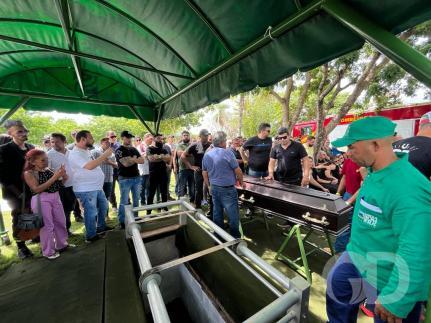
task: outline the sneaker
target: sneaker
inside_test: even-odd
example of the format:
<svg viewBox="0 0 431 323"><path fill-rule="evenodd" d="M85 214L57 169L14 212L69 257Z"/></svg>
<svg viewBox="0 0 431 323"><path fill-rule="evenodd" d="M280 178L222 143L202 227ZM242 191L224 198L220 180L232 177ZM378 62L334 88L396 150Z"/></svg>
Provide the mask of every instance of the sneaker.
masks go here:
<svg viewBox="0 0 431 323"><path fill-rule="evenodd" d="M18 249L18 257L23 260L24 259L28 258L33 257L33 253L25 246L23 247Z"/></svg>
<svg viewBox="0 0 431 323"><path fill-rule="evenodd" d="M115 212L119 212L118 211L117 207L112 207L112 212L117 213Z"/></svg>
<svg viewBox="0 0 431 323"><path fill-rule="evenodd" d="M49 256L46 256L47 259L52 260L56 259L56 258L60 257L60 253L59 252L55 252L55 253Z"/></svg>
<svg viewBox="0 0 431 323"><path fill-rule="evenodd" d="M77 247L77 245L69 243L68 245L63 248L56 250L61 253L62 252L66 251L70 249L73 249Z"/></svg>
<svg viewBox="0 0 431 323"><path fill-rule="evenodd" d="M92 243L97 241L101 239L99 236L99 235L96 234L96 235L91 238L88 238L84 241L87 243Z"/></svg>

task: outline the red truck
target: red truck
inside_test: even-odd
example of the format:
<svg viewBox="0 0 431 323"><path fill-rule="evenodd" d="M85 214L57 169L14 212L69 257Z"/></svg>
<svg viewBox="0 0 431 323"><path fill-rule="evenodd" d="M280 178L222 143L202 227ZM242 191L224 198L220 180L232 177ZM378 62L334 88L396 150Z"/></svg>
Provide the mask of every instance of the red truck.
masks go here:
<svg viewBox="0 0 431 323"><path fill-rule="evenodd" d="M333 131L329 134L329 138L331 141L344 135L348 125L354 121L369 116L373 116L377 115L386 117L394 121L397 125L396 131L399 136L403 138L407 138L413 136L418 132L419 120L421 116L427 112L431 111L431 102L426 103L415 104L404 106L392 107L387 109L383 109L377 112L375 111L368 111L358 114L349 114L344 117ZM292 136L297 137L304 138L308 135L314 135L316 131L317 123L316 121L299 122L295 125L292 131ZM334 116L330 116L325 119L324 124L325 126L331 121Z"/></svg>

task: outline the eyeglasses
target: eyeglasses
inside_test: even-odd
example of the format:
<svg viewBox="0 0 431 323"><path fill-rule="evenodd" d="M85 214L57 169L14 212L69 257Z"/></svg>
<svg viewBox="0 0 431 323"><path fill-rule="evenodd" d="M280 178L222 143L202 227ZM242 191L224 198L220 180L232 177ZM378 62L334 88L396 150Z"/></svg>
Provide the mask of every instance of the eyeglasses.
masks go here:
<svg viewBox="0 0 431 323"><path fill-rule="evenodd" d="M136 139L136 141L141 141L141 139Z"/></svg>
<svg viewBox="0 0 431 323"><path fill-rule="evenodd" d="M278 140L283 140L288 138L287 134L286 136L281 136L275 138Z"/></svg>
<svg viewBox="0 0 431 323"><path fill-rule="evenodd" d="M116 138L118 136L114 135L112 136L109 137L111 138Z"/></svg>

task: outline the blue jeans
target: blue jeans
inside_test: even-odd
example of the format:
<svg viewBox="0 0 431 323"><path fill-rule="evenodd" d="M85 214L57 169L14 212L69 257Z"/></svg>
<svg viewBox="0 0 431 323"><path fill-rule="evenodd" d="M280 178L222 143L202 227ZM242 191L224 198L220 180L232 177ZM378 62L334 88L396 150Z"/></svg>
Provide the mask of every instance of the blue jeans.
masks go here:
<svg viewBox="0 0 431 323"><path fill-rule="evenodd" d="M337 261L329 273L327 281L326 302L327 315L330 323L335 323L356 322L360 304L367 298L367 307L374 312L374 303L377 298L378 291L373 287L362 277L350 258L348 252L344 252ZM422 302L417 302L409 314L402 322L409 323L415 323L419 322L421 311ZM373 322L380 323L384 323L381 319L375 316Z"/></svg>
<svg viewBox="0 0 431 323"><path fill-rule="evenodd" d="M141 205L146 205L147 203L149 187L149 174L145 175L141 175L141 194L140 192Z"/></svg>
<svg viewBox="0 0 431 323"><path fill-rule="evenodd" d="M140 176L136 177L130 178L119 177L120 197L120 203L118 215L119 223L124 225L125 215L125 207L129 202L129 196L130 192L132 193L133 207L139 207L139 202L141 191L141 184L142 180Z"/></svg>
<svg viewBox="0 0 431 323"><path fill-rule="evenodd" d="M195 196L194 189L194 171L190 169L183 169L185 170L180 170L179 175L179 180L178 197L181 197L186 195L186 191L188 191L188 194L190 198L190 202L194 203L194 194Z"/></svg>
<svg viewBox="0 0 431 323"><path fill-rule="evenodd" d="M86 231L86 238L88 239L93 238L97 233L96 229L100 231L105 229L105 217L107 213L108 209L108 202L102 189L97 191L79 192L74 192L76 196L80 201L84 210L84 220Z"/></svg>
<svg viewBox="0 0 431 323"><path fill-rule="evenodd" d="M113 183L111 182L104 182L103 186L103 190L106 198L109 199L111 195L113 186Z"/></svg>
<svg viewBox="0 0 431 323"><path fill-rule="evenodd" d="M224 228L224 216L223 209L225 209L229 219L229 226L231 235L236 238L240 238L239 225L239 217L238 196L236 188L234 186L226 187L214 185L211 185L211 192L213 204L213 220L219 227Z"/></svg>
<svg viewBox="0 0 431 323"><path fill-rule="evenodd" d="M340 253L345 251L348 243L350 239L351 231L351 227L353 213L353 209L352 209L349 214L349 225L348 229L336 237L336 239L334 245L334 249L336 253ZM343 200L346 201L353 195L351 193L345 192L343 196Z"/></svg>
<svg viewBox="0 0 431 323"><path fill-rule="evenodd" d="M249 168L248 173L249 176L255 177L257 178L264 177L268 176L268 171L256 171Z"/></svg>

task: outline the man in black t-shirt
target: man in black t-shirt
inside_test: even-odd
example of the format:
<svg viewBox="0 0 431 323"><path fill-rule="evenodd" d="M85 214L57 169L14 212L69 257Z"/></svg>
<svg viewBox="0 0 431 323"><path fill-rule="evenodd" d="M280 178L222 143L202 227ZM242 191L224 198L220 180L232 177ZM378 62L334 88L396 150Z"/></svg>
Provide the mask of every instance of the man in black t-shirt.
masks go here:
<svg viewBox="0 0 431 323"><path fill-rule="evenodd" d="M431 111L422 116L419 122L419 130L416 136L398 141L393 144L394 152L409 152L409 162L430 180L431 174Z"/></svg>
<svg viewBox="0 0 431 323"><path fill-rule="evenodd" d="M139 206L139 202L141 190L141 179L137 164L142 164L146 161L132 144L132 139L134 136L128 131L121 132L121 137L123 144L115 150L115 155L118 165L118 179L120 190L120 205L118 214L119 224L124 228L125 210L124 206L129 203L129 194L132 193L133 206L135 207Z"/></svg>
<svg viewBox="0 0 431 323"><path fill-rule="evenodd" d="M204 182L202 174L202 162L204 154L211 144L208 140L210 134L207 129L202 129L199 134L200 140L190 145L183 153L181 157L181 160L188 169L192 169L194 171L195 193L194 201L196 208L200 209L203 197L203 188ZM189 156L193 156L193 166L190 162L188 158Z"/></svg>
<svg viewBox="0 0 431 323"><path fill-rule="evenodd" d="M244 162L248 162L248 175L255 177L264 177L268 176L268 165L270 157L270 153L272 145L272 140L269 136L271 128L269 123L263 123L259 125L258 131L258 135L253 137L249 138L240 149L240 153Z"/></svg>
<svg viewBox="0 0 431 323"><path fill-rule="evenodd" d="M164 145L163 140L163 136L160 134L156 134L154 138L153 144L147 148L146 155L148 159L149 163L149 190L147 204L153 204L154 197L158 188L160 190L161 198L161 202L167 202L168 196L167 184L168 180L167 169L167 164L171 160L171 156L169 151ZM146 212L149 214L152 212L150 210Z"/></svg>
<svg viewBox="0 0 431 323"><path fill-rule="evenodd" d="M11 208L13 236L17 244L18 250L18 256L22 259L33 256L32 252L26 247L25 241L20 240L18 236L19 233L16 227L18 215L22 213L21 204L24 198L25 212L29 212L30 208L31 193L27 185L23 182L22 175L25 162L25 155L29 150L34 149L33 145L26 143L28 139L28 131L20 120L8 120L5 124L8 134L13 140L0 146L0 183L2 187L2 196L8 203Z"/></svg>
<svg viewBox="0 0 431 323"><path fill-rule="evenodd" d="M281 143L273 147L270 154L270 160L268 168L269 175L265 178L269 180L274 179L274 172L276 161L277 165L276 177L278 181L295 185L307 186L309 184L310 170L310 162L306 151L302 144L291 140L287 128L283 127L278 130L277 140Z"/></svg>

